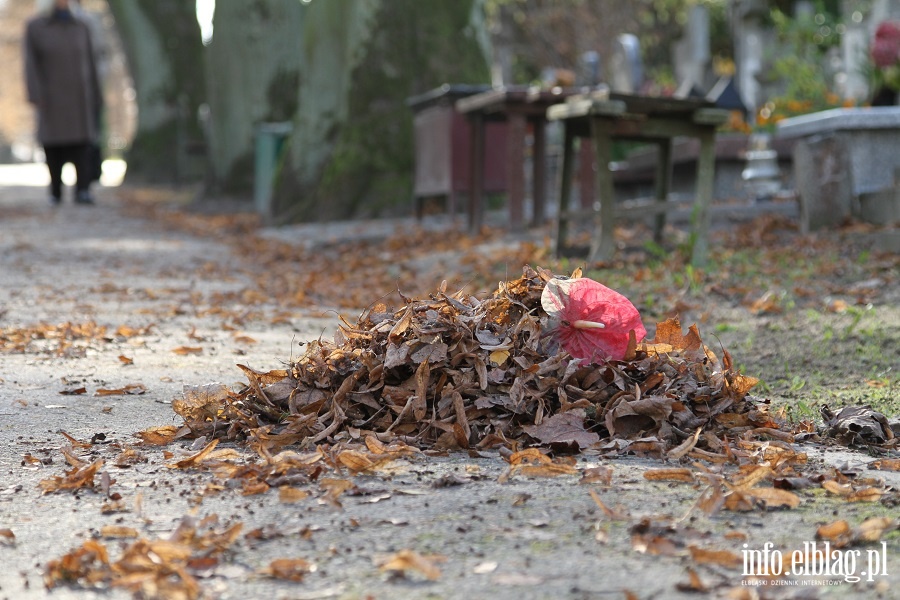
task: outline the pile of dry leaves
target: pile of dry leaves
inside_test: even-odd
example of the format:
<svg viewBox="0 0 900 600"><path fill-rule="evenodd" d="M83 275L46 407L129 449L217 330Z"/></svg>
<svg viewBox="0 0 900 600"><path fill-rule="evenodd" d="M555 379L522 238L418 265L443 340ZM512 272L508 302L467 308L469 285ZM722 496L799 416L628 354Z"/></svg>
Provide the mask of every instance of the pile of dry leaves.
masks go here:
<svg viewBox="0 0 900 600"><path fill-rule="evenodd" d="M526 267L521 278L501 283L497 291L483 300L462 293L448 294L444 286L428 299L408 301L397 311L378 304L365 311L354 325L344 320L334 342L320 340L309 345L304 356L286 369L261 372L242 366L250 385L236 393L221 387L194 389L172 405L193 435L232 440L252 439L266 448L355 440L374 435L384 442L397 440L422 448L439 449L544 446L560 451L632 452L654 456L681 456L693 450L716 453L724 451L723 434L784 437L763 404L746 395L757 380L737 373L726 350L720 358L703 344L695 326L684 335L677 318L658 324L654 341L639 344L632 333L623 360L579 361L558 348L540 300L545 286L554 276L548 271Z"/></svg>

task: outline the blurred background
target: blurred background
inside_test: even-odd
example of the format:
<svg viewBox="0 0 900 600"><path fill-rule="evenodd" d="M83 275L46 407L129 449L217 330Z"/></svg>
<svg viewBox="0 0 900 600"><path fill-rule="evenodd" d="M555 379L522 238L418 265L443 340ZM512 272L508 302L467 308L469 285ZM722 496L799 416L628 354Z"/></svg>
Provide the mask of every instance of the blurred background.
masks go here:
<svg viewBox="0 0 900 600"><path fill-rule="evenodd" d="M590 88L600 85L628 93L708 97L735 111L728 131L744 135L771 130L778 119L832 107L867 104L890 81L870 60L870 43L877 24L900 14L896 0L368 0L196 0L82 0L82 7L97 19L107 44L103 146L106 157L127 161L126 181L193 187L198 197L252 202L260 139L276 146L272 169L271 216L277 223L408 214L415 158L413 114L406 100L446 84L556 86ZM40 161L32 112L23 95L21 50L24 22L48 3L43 0L0 0L0 162Z"/></svg>

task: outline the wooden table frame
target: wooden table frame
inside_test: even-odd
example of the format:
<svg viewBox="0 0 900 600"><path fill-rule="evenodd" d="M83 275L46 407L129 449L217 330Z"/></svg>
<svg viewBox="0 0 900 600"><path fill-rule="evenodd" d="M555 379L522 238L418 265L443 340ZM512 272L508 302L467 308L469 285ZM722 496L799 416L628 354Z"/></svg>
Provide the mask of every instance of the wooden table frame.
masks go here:
<svg viewBox="0 0 900 600"><path fill-rule="evenodd" d="M616 217L655 214L654 237L660 242L667 214L674 206L666 203L671 186L672 163L671 148L673 139L682 136L699 138L700 144L697 169L695 202L692 214L693 244L691 261L696 267L706 264L708 250L709 208L713 193L715 169L715 134L717 127L727 120L729 111L714 108L704 101L645 97L614 94L605 99L569 98L566 102L549 107L547 112L548 120L564 123L564 134L558 203L553 239L553 253L558 256L564 246L568 221L593 217L594 225L588 261L609 260L615 252L613 234ZM609 166L612 159L612 143L614 139L636 140L658 144L659 152L655 182L655 200L630 206L615 206L613 180ZM569 210L576 137L591 139L598 167L595 171L597 200L591 210Z"/></svg>
<svg viewBox="0 0 900 600"><path fill-rule="evenodd" d="M520 86L493 89L458 100L455 104L457 111L469 117L472 128L470 143L470 174L469 197L467 210L469 231L478 233L483 225L484 213L484 176L485 122L489 120L507 120L507 140L506 174L510 228L514 230L522 230L524 225L525 171L525 150L528 125L532 124L534 137L532 193L533 211L531 225L539 225L544 221L546 213L546 140L545 129L548 107L574 94L574 90L543 90Z"/></svg>

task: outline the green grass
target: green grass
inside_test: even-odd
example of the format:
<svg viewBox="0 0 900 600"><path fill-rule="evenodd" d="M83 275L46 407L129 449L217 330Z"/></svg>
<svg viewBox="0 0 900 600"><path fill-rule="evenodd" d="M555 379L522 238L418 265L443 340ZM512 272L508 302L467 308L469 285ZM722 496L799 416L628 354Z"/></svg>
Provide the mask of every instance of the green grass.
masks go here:
<svg viewBox="0 0 900 600"><path fill-rule="evenodd" d="M677 245L667 247L645 241L637 253L598 269L585 269L585 274L634 299L648 327L678 312L685 328L696 321L706 344L715 349L721 344L729 350L742 371L761 380L752 393L769 397L796 419L819 419L819 407L825 403L833 408L853 404L868 404L891 417L900 413L900 306L880 300L881 288L868 296L852 291L854 283L880 278L889 286L899 261L856 245L834 233L805 238L790 230L776 235L763 226L756 235L765 243L747 244L741 241L711 246L710 261L702 270L687 265Z"/></svg>

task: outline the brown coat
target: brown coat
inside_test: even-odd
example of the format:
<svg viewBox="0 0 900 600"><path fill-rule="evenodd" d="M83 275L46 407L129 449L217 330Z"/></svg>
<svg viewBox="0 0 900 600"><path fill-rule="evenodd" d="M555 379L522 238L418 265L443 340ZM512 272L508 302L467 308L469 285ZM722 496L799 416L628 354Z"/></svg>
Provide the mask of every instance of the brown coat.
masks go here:
<svg viewBox="0 0 900 600"><path fill-rule="evenodd" d="M24 44L25 71L28 99L38 110L38 141L45 146L90 143L97 138L97 121L102 101L97 72L92 52L90 30L86 23L76 18L62 19L46 14L32 19L27 23Z"/></svg>

